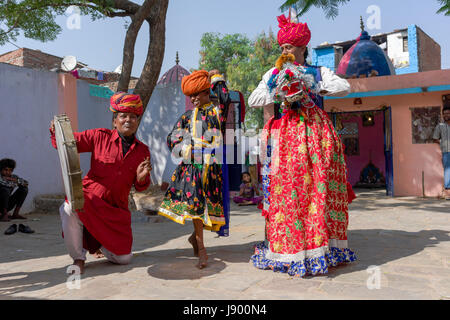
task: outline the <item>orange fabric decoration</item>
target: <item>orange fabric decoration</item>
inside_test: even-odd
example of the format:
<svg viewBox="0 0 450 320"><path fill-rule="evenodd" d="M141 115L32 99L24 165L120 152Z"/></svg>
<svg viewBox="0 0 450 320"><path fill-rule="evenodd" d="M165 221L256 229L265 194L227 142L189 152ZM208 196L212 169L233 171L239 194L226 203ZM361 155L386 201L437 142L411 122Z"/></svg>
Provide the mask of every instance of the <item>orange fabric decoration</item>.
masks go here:
<svg viewBox="0 0 450 320"><path fill-rule="evenodd" d="M181 86L183 93L187 96L191 96L207 89L210 88L211 82L210 84L209 73L204 70L198 70L189 75L182 78Z"/></svg>

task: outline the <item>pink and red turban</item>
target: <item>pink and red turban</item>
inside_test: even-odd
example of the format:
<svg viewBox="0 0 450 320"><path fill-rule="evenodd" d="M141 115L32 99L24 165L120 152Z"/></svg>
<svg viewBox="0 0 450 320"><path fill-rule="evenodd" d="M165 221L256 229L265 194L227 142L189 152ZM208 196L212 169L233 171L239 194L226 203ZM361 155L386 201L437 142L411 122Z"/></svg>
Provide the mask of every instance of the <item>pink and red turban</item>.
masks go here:
<svg viewBox="0 0 450 320"><path fill-rule="evenodd" d="M295 23L291 22L288 18L283 15L277 17L279 24L280 29L277 36L277 39L280 46L287 43L292 45L296 47L306 46L309 42L311 38L311 34L310 30L307 25L307 23Z"/></svg>
<svg viewBox="0 0 450 320"><path fill-rule="evenodd" d="M110 110L114 112L133 113L139 116L143 114L143 104L141 100L139 95L134 94L130 94L123 92L118 92L112 96L111 95L110 102Z"/></svg>

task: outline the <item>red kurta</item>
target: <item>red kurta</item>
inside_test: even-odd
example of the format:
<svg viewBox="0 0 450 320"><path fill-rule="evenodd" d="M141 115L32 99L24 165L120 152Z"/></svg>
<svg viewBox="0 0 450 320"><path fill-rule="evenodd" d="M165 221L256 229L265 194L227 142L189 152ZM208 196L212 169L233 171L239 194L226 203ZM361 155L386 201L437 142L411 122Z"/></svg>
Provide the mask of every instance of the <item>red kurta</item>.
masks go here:
<svg viewBox="0 0 450 320"><path fill-rule="evenodd" d="M141 185L136 181L136 170L140 163L150 156L149 148L136 138L124 158L122 150L122 142L117 130L101 129L92 129L74 134L77 145L78 153L91 152L91 167L87 175L83 178L84 206L82 210L77 211L79 217L88 233L85 232L84 241L84 247L92 253L102 245L111 252L117 255L130 254L132 243L131 214L128 208L128 196L133 183L137 191L143 191L150 185L149 175ZM53 133L51 139L52 144L56 149L56 140Z"/></svg>

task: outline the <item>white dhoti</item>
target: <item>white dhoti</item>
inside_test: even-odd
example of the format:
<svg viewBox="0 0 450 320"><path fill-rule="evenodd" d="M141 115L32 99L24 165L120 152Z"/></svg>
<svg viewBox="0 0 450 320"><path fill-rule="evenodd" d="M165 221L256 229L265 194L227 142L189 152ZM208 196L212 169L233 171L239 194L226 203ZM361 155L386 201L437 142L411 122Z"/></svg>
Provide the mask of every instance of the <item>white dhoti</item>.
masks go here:
<svg viewBox="0 0 450 320"><path fill-rule="evenodd" d="M62 223L62 227L64 234L64 241L69 254L73 260L86 260L86 256L87 250L83 248L83 225L76 212L72 212L70 203L64 202L59 209ZM100 249L106 258L112 263L125 265L130 263L133 255L131 252L129 254L121 255L116 255L102 246Z"/></svg>

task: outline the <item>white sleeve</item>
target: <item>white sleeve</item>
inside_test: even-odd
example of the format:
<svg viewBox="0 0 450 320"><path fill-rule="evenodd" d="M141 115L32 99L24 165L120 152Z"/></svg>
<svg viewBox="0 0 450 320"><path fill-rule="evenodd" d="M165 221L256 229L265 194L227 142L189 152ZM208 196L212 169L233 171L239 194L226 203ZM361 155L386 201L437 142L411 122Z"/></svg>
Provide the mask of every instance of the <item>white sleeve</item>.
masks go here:
<svg viewBox="0 0 450 320"><path fill-rule="evenodd" d="M319 92L323 90L329 92L324 95L326 96L337 96L342 97L348 95L350 92L350 86L349 82L345 79L341 78L328 68L324 67L320 67L322 79L318 84Z"/></svg>
<svg viewBox="0 0 450 320"><path fill-rule="evenodd" d="M267 84L271 76L273 71L276 68L272 68L272 69L265 73L262 79L256 89L253 91L248 99L248 103L250 107L258 108L266 106L273 103L273 98L269 91Z"/></svg>

